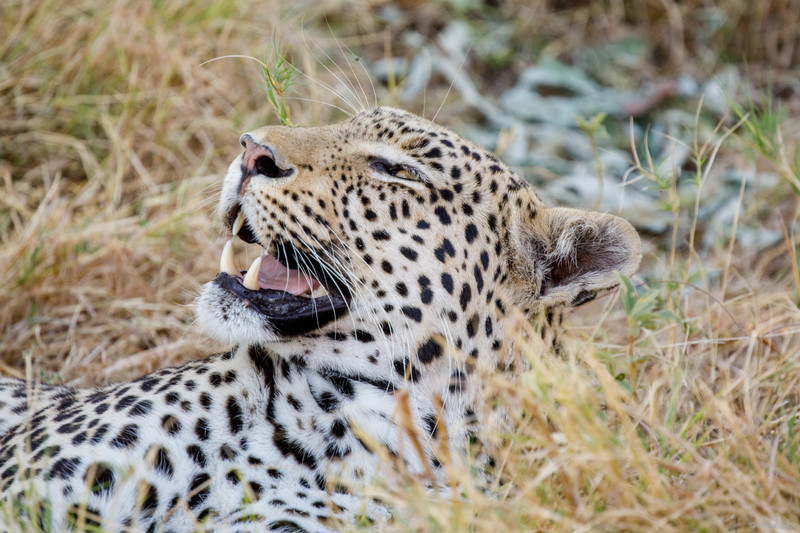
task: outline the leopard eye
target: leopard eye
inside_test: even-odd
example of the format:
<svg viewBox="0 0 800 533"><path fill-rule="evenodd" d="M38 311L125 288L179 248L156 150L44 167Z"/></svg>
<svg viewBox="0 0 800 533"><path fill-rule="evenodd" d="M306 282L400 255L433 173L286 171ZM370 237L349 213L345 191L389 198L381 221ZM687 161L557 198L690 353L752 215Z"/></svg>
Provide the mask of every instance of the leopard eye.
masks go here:
<svg viewBox="0 0 800 533"><path fill-rule="evenodd" d="M392 163L382 158L374 157L370 163L373 169L383 174L400 180L413 181L418 181L418 176L415 171L403 165Z"/></svg>
<svg viewBox="0 0 800 533"><path fill-rule="evenodd" d="M414 176L409 172L405 169L401 168L396 170L395 171L392 175L397 178L410 180L414 179Z"/></svg>

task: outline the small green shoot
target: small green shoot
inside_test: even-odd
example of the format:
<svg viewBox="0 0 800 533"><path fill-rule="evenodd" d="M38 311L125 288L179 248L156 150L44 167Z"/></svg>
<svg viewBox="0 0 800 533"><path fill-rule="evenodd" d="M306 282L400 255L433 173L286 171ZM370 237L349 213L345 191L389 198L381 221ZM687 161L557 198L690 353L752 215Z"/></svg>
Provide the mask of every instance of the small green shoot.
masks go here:
<svg viewBox="0 0 800 533"><path fill-rule="evenodd" d="M744 104L739 103L729 97L729 105L739 120L743 123L739 137L755 151L765 157L779 175L789 183L795 193L800 195L800 150L793 141L784 138L781 125L785 122L785 114L779 104L775 103L773 97L769 96L762 97L761 102L756 102L752 95L748 95Z"/></svg>
<svg viewBox="0 0 800 533"><path fill-rule="evenodd" d="M600 136L609 136L603 125L603 123L606 117L606 113L601 112L593 116L587 120L580 116L575 117L577 127L587 136L591 146L596 167L598 183L598 192L597 199L595 203L595 210L601 205L603 194L603 175L602 162L599 156L599 152L596 139Z"/></svg>
<svg viewBox="0 0 800 533"><path fill-rule="evenodd" d="M665 321L680 323L681 319L672 311L664 307L660 293L657 289L649 288L640 297L630 278L619 272L616 273L621 282L620 289L620 298L628 321L628 355L630 359L630 370L631 384L635 384L636 368L636 362L634 356L634 347L637 340L641 335L643 330L653 330L657 328L659 323Z"/></svg>
<svg viewBox="0 0 800 533"><path fill-rule="evenodd" d="M282 49L282 44L273 33L273 43L270 51L266 53L264 59L261 63L261 73L265 83L265 94L283 126L292 126L290 111L286 103L286 92L295 84L297 71Z"/></svg>
<svg viewBox="0 0 800 533"><path fill-rule="evenodd" d="M639 296L630 279L617 271L617 275L621 282L621 299L628 321L630 332L633 337L639 337L642 329L652 330L656 328L659 321L671 321L680 322L680 318L671 310L660 307L660 292L652 288L647 289L642 296Z"/></svg>

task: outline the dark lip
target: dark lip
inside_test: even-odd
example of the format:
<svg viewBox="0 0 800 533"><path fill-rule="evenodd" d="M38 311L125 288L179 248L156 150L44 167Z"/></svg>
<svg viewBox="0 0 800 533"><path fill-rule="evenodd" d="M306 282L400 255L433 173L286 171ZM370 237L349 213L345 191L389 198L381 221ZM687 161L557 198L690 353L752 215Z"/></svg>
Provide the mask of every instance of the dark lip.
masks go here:
<svg viewBox="0 0 800 533"><path fill-rule="evenodd" d="M250 290L244 287L237 278L221 271L214 280L216 284L236 297L247 306L256 311L268 320L277 333L286 336L300 335L318 329L344 315L348 312L348 302L338 294L331 293L325 296L314 298L306 298L282 291L271 289Z"/></svg>

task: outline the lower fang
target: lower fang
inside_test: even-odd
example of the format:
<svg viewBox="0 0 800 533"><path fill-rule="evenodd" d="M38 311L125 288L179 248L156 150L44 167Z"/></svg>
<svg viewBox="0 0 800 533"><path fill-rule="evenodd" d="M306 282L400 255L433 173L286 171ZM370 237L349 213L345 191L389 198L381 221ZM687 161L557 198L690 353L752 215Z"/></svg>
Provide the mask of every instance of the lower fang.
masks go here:
<svg viewBox="0 0 800 533"><path fill-rule="evenodd" d="M312 298L316 298L329 295L329 294L328 290L323 286L321 285L315 289L310 293L310 297Z"/></svg>
<svg viewBox="0 0 800 533"><path fill-rule="evenodd" d="M250 266L241 284L247 289L255 291L259 290L259 282L258 280L259 272L263 256L259 255L253 262Z"/></svg>

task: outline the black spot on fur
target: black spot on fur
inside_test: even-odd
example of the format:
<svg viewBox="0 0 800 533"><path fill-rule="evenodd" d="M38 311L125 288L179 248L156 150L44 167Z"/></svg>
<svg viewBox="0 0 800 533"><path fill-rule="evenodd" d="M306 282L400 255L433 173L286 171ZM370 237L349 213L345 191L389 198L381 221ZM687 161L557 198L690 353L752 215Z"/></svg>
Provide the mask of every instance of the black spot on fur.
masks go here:
<svg viewBox="0 0 800 533"><path fill-rule="evenodd" d="M165 395L165 401L167 405L172 405L180 401L180 397L177 393L173 391L174 392L170 392Z"/></svg>
<svg viewBox="0 0 800 533"><path fill-rule="evenodd" d="M232 433L235 434L239 433L243 428L243 413L241 408L236 400L233 396L229 396L227 403L227 411L229 422L229 426Z"/></svg>
<svg viewBox="0 0 800 533"><path fill-rule="evenodd" d="M272 388L274 381L274 372L275 372L273 360L265 350L259 345L251 345L248 349L248 355L252 364L259 372L262 376L265 384L268 388Z"/></svg>
<svg viewBox="0 0 800 533"><path fill-rule="evenodd" d="M210 486L206 483L210 480L210 476L204 472L195 476L192 480L189 487L189 493L193 494L188 501L188 506L193 510L200 506L207 498L210 492Z"/></svg>
<svg viewBox="0 0 800 533"><path fill-rule="evenodd" d="M479 324L479 318L476 312L471 316L466 325L467 329L467 334L470 339L476 335Z"/></svg>
<svg viewBox="0 0 800 533"><path fill-rule="evenodd" d="M420 296L421 302L424 304L430 304L433 298L433 291L427 288L426 288L422 290L421 289Z"/></svg>
<svg viewBox="0 0 800 533"><path fill-rule="evenodd" d="M66 423L56 428L56 432L60 434L70 434L76 432L80 428L80 424Z"/></svg>
<svg viewBox="0 0 800 533"><path fill-rule="evenodd" d="M268 526L269 531L273 531L281 533L307 533L307 530L301 527L293 521L284 519L271 522Z"/></svg>
<svg viewBox="0 0 800 533"><path fill-rule="evenodd" d="M401 308L401 312L406 316L417 322L421 322L422 318L422 313L420 309L416 307L405 306Z"/></svg>
<svg viewBox="0 0 800 533"><path fill-rule="evenodd" d="M483 277L481 273L480 269L476 263L473 269L473 274L476 284L476 288L478 293L480 294L484 285Z"/></svg>
<svg viewBox="0 0 800 533"><path fill-rule="evenodd" d="M434 147L423 155L423 157L428 158L440 158L442 155L441 151L438 147Z"/></svg>
<svg viewBox="0 0 800 533"><path fill-rule="evenodd" d="M130 406L136 401L136 397L132 395L128 395L120 399L118 403L115 406L115 411L119 412L120 411Z"/></svg>
<svg viewBox="0 0 800 533"><path fill-rule="evenodd" d="M186 451L188 455L196 465L202 467L200 468L205 468L206 464L206 457L204 453L201 448L197 445L194 444L187 447Z"/></svg>
<svg viewBox="0 0 800 533"><path fill-rule="evenodd" d="M261 499L260 498L263 492L263 487L261 484L254 481L248 481L248 484L250 489L253 493L255 497L255 500Z"/></svg>
<svg viewBox="0 0 800 533"><path fill-rule="evenodd" d="M81 459L77 456L72 458L63 458L58 460L54 463L52 465L49 472L49 477L52 478L68 479L74 475L81 463Z"/></svg>
<svg viewBox="0 0 800 533"><path fill-rule="evenodd" d="M444 225L451 225L451 218L446 210L443 206L439 206L434 209L434 213L436 214L440 221Z"/></svg>
<svg viewBox="0 0 800 533"><path fill-rule="evenodd" d="M331 435L338 439L342 438L347 432L349 425L346 420L341 419L337 419L332 423L330 430Z"/></svg>
<svg viewBox="0 0 800 533"><path fill-rule="evenodd" d="M155 452L153 459L155 470L171 479L174 473L174 468L168 452L165 448L159 446ZM152 454L154 452L150 451L148 455Z"/></svg>
<svg viewBox="0 0 800 533"><path fill-rule="evenodd" d="M210 428L208 422L205 418L200 418L195 425L195 434L201 441L205 441L209 439L210 435Z"/></svg>
<svg viewBox="0 0 800 533"><path fill-rule="evenodd" d="M473 223L469 223L465 230L465 237L469 245L477 238L478 234L477 228Z"/></svg>
<svg viewBox="0 0 800 533"><path fill-rule="evenodd" d="M213 400L211 395L206 392L203 392L200 397L200 402L203 407L208 410L211 406L213 404Z"/></svg>
<svg viewBox="0 0 800 533"><path fill-rule="evenodd" d="M330 391L325 391L320 394L314 396L315 400L321 409L326 412L331 412L335 410L339 405L339 401Z"/></svg>
<svg viewBox="0 0 800 533"><path fill-rule="evenodd" d="M443 287L449 294L453 295L454 286L453 279L448 273L443 273L441 276L441 282Z"/></svg>
<svg viewBox="0 0 800 533"><path fill-rule="evenodd" d="M170 414L162 416L161 423L162 428L171 436L175 436L180 432L182 427L180 421L174 416Z"/></svg>
<svg viewBox="0 0 800 533"><path fill-rule="evenodd" d="M241 475L236 469L232 469L227 473L225 477L230 483L234 485L238 485L240 481L240 477Z"/></svg>
<svg viewBox="0 0 800 533"><path fill-rule="evenodd" d="M400 249L401 254L411 261L416 261L417 257L418 257L418 253L414 250L403 245Z"/></svg>
<svg viewBox="0 0 800 533"><path fill-rule="evenodd" d="M460 303L462 310L465 310L471 299L471 290L470 286L465 282L462 286L460 297Z"/></svg>
<svg viewBox="0 0 800 533"><path fill-rule="evenodd" d="M109 493L113 493L116 481L115 473L109 465L105 463L95 463L88 467L86 475L86 485L93 494Z"/></svg>
<svg viewBox="0 0 800 533"><path fill-rule="evenodd" d="M338 393L348 398L354 398L354 389L352 380L345 376L332 372L325 374L325 378L334 386Z"/></svg>
<svg viewBox="0 0 800 533"><path fill-rule="evenodd" d="M375 340L373 335L366 331L362 330L355 330L354 333L355 338L361 342L366 343L372 342Z"/></svg>
<svg viewBox="0 0 800 533"><path fill-rule="evenodd" d="M442 348L438 342L431 338L418 348L417 354L418 358L421 363L427 364L431 362L442 355Z"/></svg>
<svg viewBox="0 0 800 533"><path fill-rule="evenodd" d="M148 483L144 490L144 494L140 494L141 502L139 510L144 517L152 517L158 505L158 491L154 485Z"/></svg>
<svg viewBox="0 0 800 533"><path fill-rule="evenodd" d="M408 374L408 379L413 382L415 382L419 379L420 375L419 371L412 365L408 361L404 362L403 360L394 360L393 365L394 369L397 374L405 378Z"/></svg>
<svg viewBox="0 0 800 533"><path fill-rule="evenodd" d="M219 457L223 460L233 460L237 457L237 452L227 444L223 444L220 448L219 453Z"/></svg>
<svg viewBox="0 0 800 533"><path fill-rule="evenodd" d="M446 256L455 257L455 250L450 240L446 238L442 241L442 245L434 250L434 255L440 262L444 263L446 259Z"/></svg>
<svg viewBox="0 0 800 533"><path fill-rule="evenodd" d="M110 424L103 424L96 429L93 435L90 440L91 444L99 444L103 439L106 434L110 428Z"/></svg>
<svg viewBox="0 0 800 533"><path fill-rule="evenodd" d="M423 421L428 432L431 437L435 438L437 434L437 419L434 413L429 413L423 417Z"/></svg>
<svg viewBox="0 0 800 533"><path fill-rule="evenodd" d="M130 416L143 416L149 413L152 409L153 403L149 400L142 400L134 405L130 410L129 413Z"/></svg>
<svg viewBox="0 0 800 533"><path fill-rule="evenodd" d="M116 448L127 448L135 445L138 441L138 426L135 424L129 424L124 426L118 435L108 443L110 446Z"/></svg>
<svg viewBox="0 0 800 533"><path fill-rule="evenodd" d="M406 297L408 294L408 289L404 282L399 282L395 285L395 289L397 293L401 296Z"/></svg>
<svg viewBox="0 0 800 533"><path fill-rule="evenodd" d="M100 531L102 525L99 519L100 515L99 511L93 507L81 505L71 505L66 512L66 517L70 530L77 530L79 525L82 531ZM39 515L44 518L46 516L43 512ZM79 519L83 516L82 520Z"/></svg>
<svg viewBox="0 0 800 533"><path fill-rule="evenodd" d="M287 436L285 428L277 423L273 435L273 442L280 452L287 457L292 457L300 464L304 465L310 469L315 470L317 466L317 462L316 458L312 452L304 447L302 443Z"/></svg>

